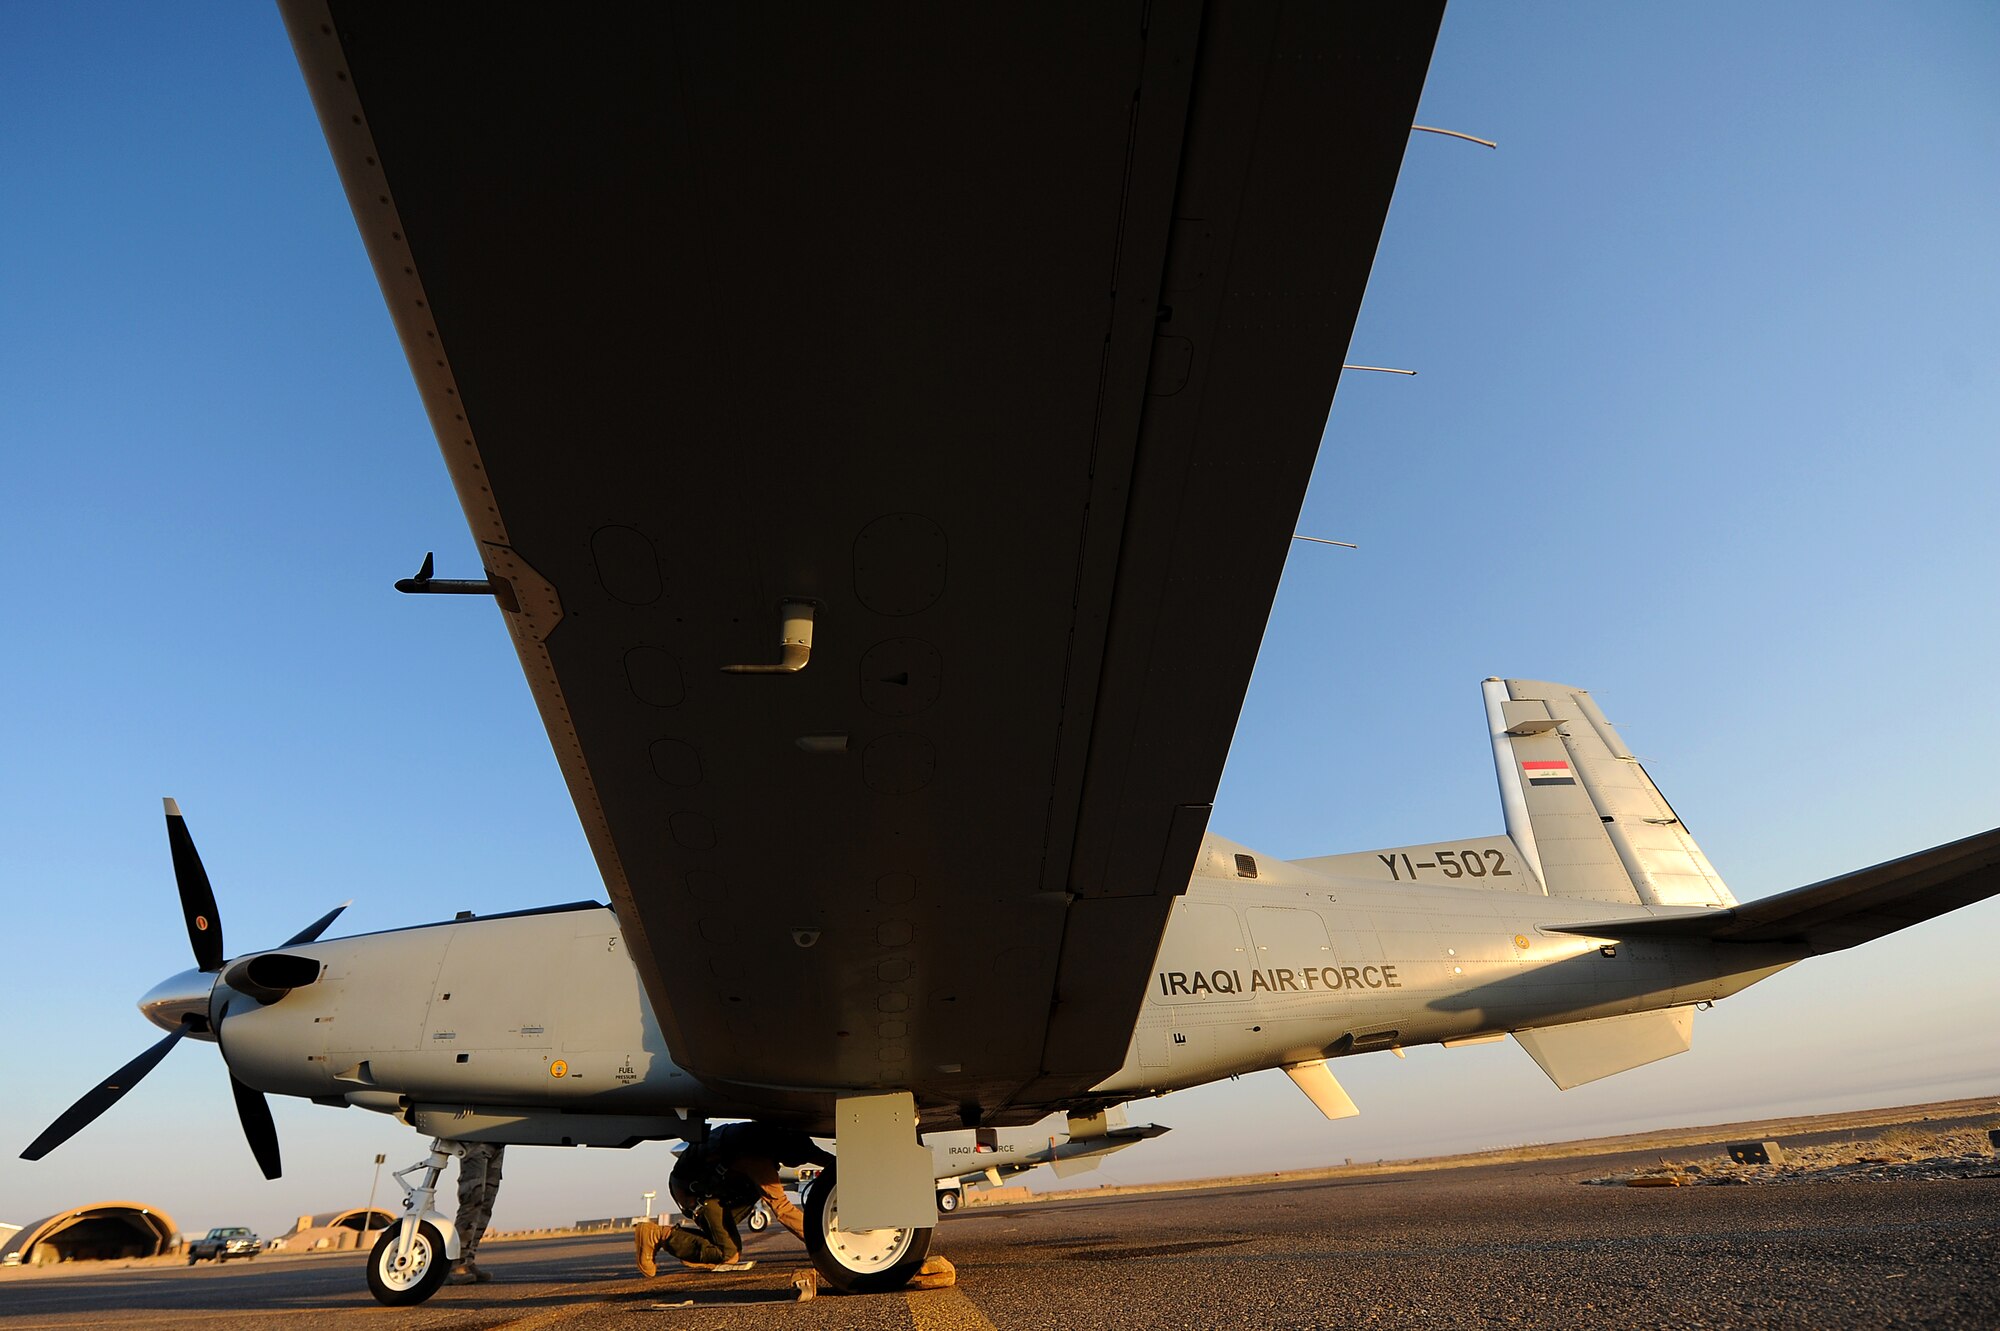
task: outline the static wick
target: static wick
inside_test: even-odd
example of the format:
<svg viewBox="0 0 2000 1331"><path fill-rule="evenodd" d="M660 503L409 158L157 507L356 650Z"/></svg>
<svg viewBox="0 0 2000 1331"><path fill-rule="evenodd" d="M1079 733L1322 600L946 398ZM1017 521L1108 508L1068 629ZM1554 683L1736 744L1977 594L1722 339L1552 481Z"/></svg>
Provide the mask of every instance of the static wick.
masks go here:
<svg viewBox="0 0 2000 1331"><path fill-rule="evenodd" d="M1292 539L1358 550L1358 544L1315 537L1294 533Z"/></svg>
<svg viewBox="0 0 2000 1331"><path fill-rule="evenodd" d="M1413 376L1417 374L1415 370L1401 368L1351 364L1343 364L1343 370L1353 370L1389 373Z"/></svg>
<svg viewBox="0 0 2000 1331"><path fill-rule="evenodd" d="M1422 125L1413 125L1412 130L1432 133L1464 140L1476 143L1492 149L1497 149L1496 142L1460 132L1441 128Z"/></svg>

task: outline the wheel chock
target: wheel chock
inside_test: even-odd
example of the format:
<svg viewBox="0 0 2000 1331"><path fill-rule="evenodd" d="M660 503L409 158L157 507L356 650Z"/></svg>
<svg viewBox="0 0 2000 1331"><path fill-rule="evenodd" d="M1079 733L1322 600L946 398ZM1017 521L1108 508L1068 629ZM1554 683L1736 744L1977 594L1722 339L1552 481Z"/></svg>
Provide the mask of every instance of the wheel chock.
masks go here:
<svg viewBox="0 0 2000 1331"><path fill-rule="evenodd" d="M941 1256L930 1256L925 1259L916 1275L910 1280L908 1288L920 1290L946 1288L956 1284L955 1268L949 1260Z"/></svg>

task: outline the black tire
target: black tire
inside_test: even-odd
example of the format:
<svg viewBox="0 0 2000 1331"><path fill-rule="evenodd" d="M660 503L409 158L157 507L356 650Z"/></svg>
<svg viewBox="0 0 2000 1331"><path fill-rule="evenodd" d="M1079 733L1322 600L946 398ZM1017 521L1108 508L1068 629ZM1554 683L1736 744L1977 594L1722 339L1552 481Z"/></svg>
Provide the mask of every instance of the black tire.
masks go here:
<svg viewBox="0 0 2000 1331"><path fill-rule="evenodd" d="M858 1243L837 1227L838 1206L835 1172L831 1167L818 1176L805 1198L805 1242L815 1268L835 1290L846 1293L888 1292L904 1287L918 1272L928 1252L934 1228L864 1231L859 1233L883 1238Z"/></svg>
<svg viewBox="0 0 2000 1331"><path fill-rule="evenodd" d="M198 1255L190 1255L187 1260L187 1264L191 1267L197 1265L200 1259Z"/></svg>
<svg viewBox="0 0 2000 1331"><path fill-rule="evenodd" d="M367 1281L371 1293L379 1303L389 1306L409 1306L424 1302L441 1287L449 1271L450 1263L440 1231L428 1222L420 1223L411 1248L409 1270L396 1272L392 1266L401 1226L400 1222L385 1231L372 1249L367 1266Z"/></svg>
<svg viewBox="0 0 2000 1331"><path fill-rule="evenodd" d="M939 1191L937 1198L937 1206L940 1212L948 1214L955 1211L961 1203L961 1194L958 1189Z"/></svg>

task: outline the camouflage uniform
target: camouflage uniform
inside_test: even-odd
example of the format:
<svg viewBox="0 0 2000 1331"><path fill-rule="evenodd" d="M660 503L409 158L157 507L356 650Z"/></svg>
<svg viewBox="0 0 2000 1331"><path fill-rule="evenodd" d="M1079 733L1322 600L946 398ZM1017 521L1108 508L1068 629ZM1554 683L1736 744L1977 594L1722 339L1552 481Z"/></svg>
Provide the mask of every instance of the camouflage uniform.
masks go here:
<svg viewBox="0 0 2000 1331"><path fill-rule="evenodd" d="M459 1260L449 1278L452 1284L491 1280L490 1275L477 1267L475 1260L477 1248L489 1224L502 1177L505 1146L480 1142L466 1142L459 1157L458 1184L459 1207L455 1220L461 1251Z"/></svg>

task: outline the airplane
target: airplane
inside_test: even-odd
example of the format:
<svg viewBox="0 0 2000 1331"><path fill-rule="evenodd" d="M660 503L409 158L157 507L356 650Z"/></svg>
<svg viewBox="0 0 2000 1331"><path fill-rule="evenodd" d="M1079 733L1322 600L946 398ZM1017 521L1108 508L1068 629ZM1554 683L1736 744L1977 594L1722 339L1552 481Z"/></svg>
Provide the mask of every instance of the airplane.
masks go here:
<svg viewBox="0 0 2000 1331"><path fill-rule="evenodd" d="M1329 1120L1359 1113L1328 1065L1337 1058L1436 1043L1448 1047L1513 1037L1563 1090L1689 1050L1695 1013L1808 957L1854 946L2000 892L2000 829L1742 906L1586 690L1535 681L1490 679L1481 684L1505 822L1504 833L1285 862L1211 835L1169 920L1121 1068L1066 1105L1070 1141L1024 1151L1020 1128L931 1133L923 1160L941 1212L957 1209L957 1176L1068 1163L1163 1132L1122 1126L1123 1102L1279 1067ZM184 819L167 800L168 837L196 966L155 986L139 1008L169 1035L84 1097L22 1154L37 1160L109 1108L184 1036L220 1043L246 1135L268 1178L280 1172L267 1092L389 1113L435 1140L427 1160L396 1174L411 1200L403 1225L384 1232L367 1268L371 1290L386 1304L421 1302L441 1284L457 1235L434 1205L436 1182L458 1142L614 1147L698 1134L703 1124L749 1107L675 1062L612 907L589 901L322 942L338 907L277 948L225 960L219 911ZM833 1182L806 1190L808 1252L835 1288L871 1292L905 1284L927 1254L932 1226L842 1227Z"/></svg>
<svg viewBox="0 0 2000 1331"><path fill-rule="evenodd" d="M811 1191L813 1261L840 1289L894 1289L924 1257L936 1219L934 1163L916 1133L1014 1127L1060 1110L1088 1126L1130 1097L1280 1065L1330 1114L1349 1109L1325 1061L1352 1053L1516 1034L1560 1084L1682 1044L1687 1012L1842 938L1986 894L1992 847L1983 839L1748 907L1736 907L1579 702L1496 690L1507 742L1574 771L1520 768L1508 835L1289 865L1208 835L1207 817L1388 201L1440 14L1434 5L1377 12L1156 4L1131 14L992 14L974 35L935 19L661 10L594 33L502 11L473 31L420 9L288 3L285 19L484 563L483 578L412 584L492 598L508 626L611 899L331 941L318 922L275 950L228 958L204 875L175 861L198 965L148 997L169 1036L71 1109L31 1150L47 1151L107 1108L182 1037L219 1042L253 1149L277 1166L264 1093L391 1111L434 1139L403 1221L370 1257L370 1287L389 1304L427 1298L457 1243L431 1200L454 1141L603 1142L698 1133L708 1117L766 1118L834 1135L843 1168ZM1637 820L1548 803L1583 789L1636 800Z"/></svg>

